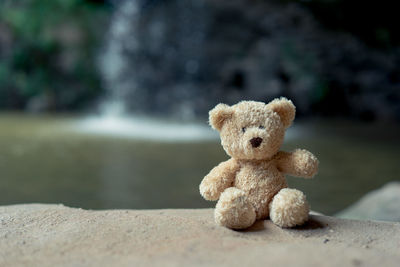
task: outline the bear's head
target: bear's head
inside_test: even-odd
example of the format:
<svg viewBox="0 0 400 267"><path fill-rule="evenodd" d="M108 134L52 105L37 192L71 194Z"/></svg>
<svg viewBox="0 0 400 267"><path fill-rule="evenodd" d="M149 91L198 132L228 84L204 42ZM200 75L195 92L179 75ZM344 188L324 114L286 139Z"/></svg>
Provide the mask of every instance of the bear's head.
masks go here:
<svg viewBox="0 0 400 267"><path fill-rule="evenodd" d="M237 159L256 160L269 159L278 152L283 142L285 131L291 124L295 116L295 107L291 101L285 98L281 98L274 100L267 104L261 102L249 101L243 101L231 106L224 104L219 104L209 112L209 122L212 127L220 132L221 144L228 155Z"/></svg>

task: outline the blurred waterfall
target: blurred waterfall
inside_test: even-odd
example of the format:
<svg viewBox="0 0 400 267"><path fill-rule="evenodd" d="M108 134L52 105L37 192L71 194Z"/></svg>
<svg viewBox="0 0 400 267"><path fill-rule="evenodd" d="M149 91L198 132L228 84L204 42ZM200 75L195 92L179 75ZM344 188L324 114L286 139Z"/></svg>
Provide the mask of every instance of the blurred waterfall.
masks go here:
<svg viewBox="0 0 400 267"><path fill-rule="evenodd" d="M126 77L123 72L127 69L127 65L126 58L123 57L124 45L123 39L129 38L129 48L133 49L138 47L138 45L135 32L130 32L136 29L129 26L137 24L140 16L139 9L139 0L132 0L130 1L125 1L114 14L109 31L106 36L106 40L104 50L100 58L100 67L103 77L104 86L107 90L107 95L101 107L102 114L106 116L121 116L126 114L126 106L125 99L126 95L129 90L135 90L135 84L127 81L123 78Z"/></svg>
<svg viewBox="0 0 400 267"><path fill-rule="evenodd" d="M196 73L198 61L201 56L201 27L187 27L189 23L201 25L200 20L190 21L196 16L191 13L190 5L202 1L178 1L181 6L177 11L177 16L173 18L161 14L155 15L153 20L149 22L144 16L156 11L153 7L169 3L169 1L141 0L128 0L119 2L107 35L104 48L99 58L100 68L107 94L101 106L101 116L89 118L82 123L80 130L93 134L110 135L128 138L145 139L174 142L178 141L213 140L218 136L207 125L205 121L201 124L191 122L182 123L172 119L165 120L165 116L161 116L165 110L151 100L156 97L157 89L151 86L153 82L159 80L164 73L168 73L167 69L174 68L168 64L185 65L185 71L178 73L186 82L187 88L182 88L181 99L176 101L176 112L187 118L193 118L190 106L185 103L185 93L190 92L191 75ZM177 28L174 33L176 42L174 49L169 50L165 42L166 35L172 34L164 29L166 20L176 19ZM159 110L158 115L164 119L157 119L152 117L153 113L147 113L148 109ZM154 65L154 57L161 57L165 60ZM193 95L187 94L186 98L190 99ZM170 98L160 100L170 102ZM143 22L147 25L144 30ZM180 55L176 54L179 49Z"/></svg>
<svg viewBox="0 0 400 267"><path fill-rule="evenodd" d="M111 115L131 113L151 113L161 115L173 115L181 119L194 118L193 109L190 102L202 92L200 88L196 88L197 74L202 56L204 35L206 24L206 18L202 0L179 1L127 0L118 3L106 40L104 50L100 58L100 64L105 88L109 92L102 108L103 113ZM159 92L168 91L167 95Z"/></svg>

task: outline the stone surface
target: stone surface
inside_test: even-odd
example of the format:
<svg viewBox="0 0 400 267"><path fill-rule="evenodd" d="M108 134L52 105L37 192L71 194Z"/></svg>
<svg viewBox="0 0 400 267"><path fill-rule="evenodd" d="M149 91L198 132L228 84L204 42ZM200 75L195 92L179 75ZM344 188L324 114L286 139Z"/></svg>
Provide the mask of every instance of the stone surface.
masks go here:
<svg viewBox="0 0 400 267"><path fill-rule="evenodd" d="M376 190L370 192L363 197L355 203L349 207L342 211L337 214L338 217L350 219L365 219L374 220L393 221L400 222L400 182L391 182L380 188Z"/></svg>
<svg viewBox="0 0 400 267"><path fill-rule="evenodd" d="M305 226L294 229L282 229L274 225L268 220L258 222L248 231L234 231L214 225L212 209L188 210L110 210L96 211L71 208L60 205L50 205L30 204L0 207L0 266L141 266L145 265L160 266L191 266L195 265L214 266L256 266L397 266L400 261L400 223L395 223L346 220L331 217L312 215L310 220Z"/></svg>

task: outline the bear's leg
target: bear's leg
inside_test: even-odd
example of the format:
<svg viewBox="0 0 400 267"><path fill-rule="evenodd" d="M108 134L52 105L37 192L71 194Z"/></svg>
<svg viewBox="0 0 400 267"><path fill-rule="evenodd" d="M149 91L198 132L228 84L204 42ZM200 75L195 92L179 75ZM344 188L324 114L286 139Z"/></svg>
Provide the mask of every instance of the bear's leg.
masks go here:
<svg viewBox="0 0 400 267"><path fill-rule="evenodd" d="M255 210L251 203L249 202L245 193L241 190L234 187L230 187L225 190L221 195L215 209L215 220L217 224L233 229L242 229L247 228L253 224L256 219L256 215Z"/></svg>
<svg viewBox="0 0 400 267"><path fill-rule="evenodd" d="M272 222L281 227L292 227L297 225L301 225L308 220L309 206L305 195L301 191L294 189L284 188L279 191L272 200L269 205L270 209L270 218Z"/></svg>

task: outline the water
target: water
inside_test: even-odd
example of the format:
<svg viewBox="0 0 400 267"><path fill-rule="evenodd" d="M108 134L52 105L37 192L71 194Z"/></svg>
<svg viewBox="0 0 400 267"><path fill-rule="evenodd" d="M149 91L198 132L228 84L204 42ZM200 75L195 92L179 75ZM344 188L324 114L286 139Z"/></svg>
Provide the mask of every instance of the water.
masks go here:
<svg viewBox="0 0 400 267"><path fill-rule="evenodd" d="M117 120L109 124L110 118L102 122L94 118L79 118L68 116L31 116L15 114L1 114L0 119L0 205L31 202L52 203L63 203L70 206L94 209L115 208L190 208L213 207L216 203L203 200L199 195L198 186L203 177L214 166L227 158L220 145L217 136L208 127L205 122L182 125L175 123L161 123L156 120L137 119L131 121ZM369 191L391 180L399 179L398 153L400 146L398 138L399 129L395 127L366 125L347 122L328 121L330 122L296 123L290 131L284 148L288 150L298 147L306 148L315 153L321 161L320 171L316 179L289 178L289 185L305 191L313 209L330 215L342 209Z"/></svg>
<svg viewBox="0 0 400 267"><path fill-rule="evenodd" d="M78 132L103 136L133 138L147 140L169 142L188 142L202 140L213 140L217 139L218 135L205 125L201 125L193 123L186 123L184 124L172 121L167 121L145 118L147 117L110 117L104 116L106 117L93 117L83 120L75 126L77 126L76 131Z"/></svg>

